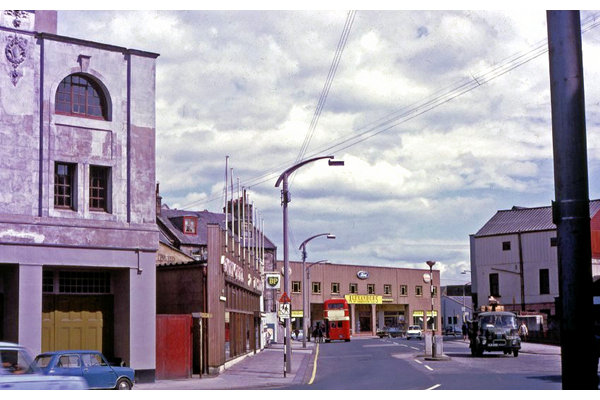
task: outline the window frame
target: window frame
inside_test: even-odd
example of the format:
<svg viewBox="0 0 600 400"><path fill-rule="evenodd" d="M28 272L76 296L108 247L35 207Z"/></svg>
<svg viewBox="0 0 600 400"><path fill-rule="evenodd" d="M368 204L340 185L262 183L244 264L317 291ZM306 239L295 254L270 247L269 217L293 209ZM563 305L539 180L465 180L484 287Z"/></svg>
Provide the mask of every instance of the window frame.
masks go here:
<svg viewBox="0 0 600 400"><path fill-rule="evenodd" d="M193 216L184 216L183 218L182 229L184 234L189 235L195 235L197 234L198 226L197 228L198 222L198 218ZM193 230L188 230L188 228L193 228Z"/></svg>
<svg viewBox="0 0 600 400"><path fill-rule="evenodd" d="M488 277L489 283L489 288L490 296L497 297L502 297L500 296L499 285L499 274L497 273L490 273Z"/></svg>
<svg viewBox="0 0 600 400"><path fill-rule="evenodd" d="M291 290L292 293L302 293L302 286L300 281L292 281Z"/></svg>
<svg viewBox="0 0 600 400"><path fill-rule="evenodd" d="M350 283L349 286L349 293L352 294L358 294L358 284L356 283Z"/></svg>
<svg viewBox="0 0 600 400"><path fill-rule="evenodd" d="M321 282L312 282L311 285L311 293L314 294L321 294ZM315 290L316 289L318 290Z"/></svg>
<svg viewBox="0 0 600 400"><path fill-rule="evenodd" d="M386 295L392 295L392 285L390 284L384 284L383 287L383 294Z"/></svg>
<svg viewBox="0 0 600 400"><path fill-rule="evenodd" d="M331 293L334 294L340 294L340 283L338 282L331 282Z"/></svg>
<svg viewBox="0 0 600 400"><path fill-rule="evenodd" d="M105 91L97 81L88 75L76 73L67 76L59 83L54 97L56 114L91 119L109 121L109 106L108 97Z"/></svg>
<svg viewBox="0 0 600 400"><path fill-rule="evenodd" d="M399 290L399 295L402 296L408 296L408 285L400 285Z"/></svg>
<svg viewBox="0 0 600 400"><path fill-rule="evenodd" d="M367 284L367 294L376 294L375 284Z"/></svg>
<svg viewBox="0 0 600 400"><path fill-rule="evenodd" d="M68 210L76 210L77 198L77 165L78 164L58 161L54 161L54 183L53 187L54 191L54 198L53 203L55 209ZM62 173L59 174L59 169L61 169L66 168L66 174ZM56 201L61 198L64 201Z"/></svg>
<svg viewBox="0 0 600 400"><path fill-rule="evenodd" d="M93 212L105 212L109 213L111 208L111 197L112 193L111 188L111 168L107 166L95 165L89 165L89 177L88 182L89 186L88 190L89 196L88 202L89 210ZM101 171L102 176L98 175ZM105 195L102 197L101 192ZM101 183L105 183L102 187Z"/></svg>
<svg viewBox="0 0 600 400"><path fill-rule="evenodd" d="M423 286L421 285L416 285L415 288L415 296L418 297L423 297Z"/></svg>

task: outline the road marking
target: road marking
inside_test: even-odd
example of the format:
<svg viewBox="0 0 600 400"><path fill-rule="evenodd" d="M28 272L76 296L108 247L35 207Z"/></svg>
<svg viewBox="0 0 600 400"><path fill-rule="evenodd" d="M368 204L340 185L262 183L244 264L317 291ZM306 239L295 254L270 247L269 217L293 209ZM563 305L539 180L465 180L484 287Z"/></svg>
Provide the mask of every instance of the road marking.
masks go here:
<svg viewBox="0 0 600 400"><path fill-rule="evenodd" d="M419 348L413 347L409 347L412 349L417 350L421 350Z"/></svg>
<svg viewBox="0 0 600 400"><path fill-rule="evenodd" d="M437 384L427 389L424 390L433 390L441 386L441 384Z"/></svg>
<svg viewBox="0 0 600 400"><path fill-rule="evenodd" d="M422 362L418 360L415 359L415 363L416 361L417 363L422 364Z"/></svg>
<svg viewBox="0 0 600 400"><path fill-rule="evenodd" d="M316 353L315 355L313 371L312 376L309 382L308 381L308 385L311 385L315 379L317 367L317 361L319 353L319 343L317 343Z"/></svg>
<svg viewBox="0 0 600 400"><path fill-rule="evenodd" d="M432 371L434 370L430 367L426 365L424 365L424 367L431 371Z"/></svg>

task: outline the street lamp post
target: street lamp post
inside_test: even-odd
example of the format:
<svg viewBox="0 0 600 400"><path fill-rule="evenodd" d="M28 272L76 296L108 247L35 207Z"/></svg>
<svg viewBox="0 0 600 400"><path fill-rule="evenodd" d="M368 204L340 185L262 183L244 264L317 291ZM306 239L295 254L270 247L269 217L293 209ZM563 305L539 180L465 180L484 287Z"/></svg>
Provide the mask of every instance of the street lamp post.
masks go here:
<svg viewBox="0 0 600 400"><path fill-rule="evenodd" d="M433 266L437 263L434 261L426 261L426 263L430 269L430 283L431 305L431 309L432 327L431 331L432 337L432 358L436 358L435 332L435 328L434 305L434 299L433 280L433 276L432 272L433 270Z"/></svg>
<svg viewBox="0 0 600 400"><path fill-rule="evenodd" d="M281 194L281 198L283 210L283 231L284 275L284 290L286 294L290 294L289 269L288 233L288 204L291 200L288 185L288 179L291 174L299 168L309 163L323 159L329 159L329 166L344 166L344 161L333 161L334 156L323 156L309 159L294 165L283 172L276 182L275 187L279 187L283 183ZM286 372L291 373L291 344L290 319L287 317L285 324L286 329L285 352L285 364Z"/></svg>
<svg viewBox="0 0 600 400"><path fill-rule="evenodd" d="M307 279L306 259L307 255L306 250L306 246L311 240L321 236L327 236L327 239L334 239L337 237L335 235L328 233L322 233L313 236L307 239L301 244L299 248L302 252L302 256L303 268L302 267L303 275L303 333L303 348L306 348L307 324L306 312L308 303L308 308L310 313L310 300Z"/></svg>
<svg viewBox="0 0 600 400"><path fill-rule="evenodd" d="M307 266L306 268L305 275L306 283L307 287L310 286L310 270L314 265L321 264L325 264L330 262L327 260L321 260ZM308 301L308 316L306 320L306 326L309 331L311 328L311 324L310 301ZM306 336L308 332L305 332L304 335Z"/></svg>

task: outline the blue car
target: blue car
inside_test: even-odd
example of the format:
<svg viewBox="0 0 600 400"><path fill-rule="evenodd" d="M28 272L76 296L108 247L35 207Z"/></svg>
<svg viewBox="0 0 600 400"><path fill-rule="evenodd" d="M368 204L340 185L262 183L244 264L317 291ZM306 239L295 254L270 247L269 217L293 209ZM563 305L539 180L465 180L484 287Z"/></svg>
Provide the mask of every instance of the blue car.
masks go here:
<svg viewBox="0 0 600 400"><path fill-rule="evenodd" d="M79 376L84 378L91 389L108 389L129 390L133 388L135 371L129 367L112 366L108 363L103 355L98 351L86 350L66 350L64 351L58 351L42 353L36 357L35 361L46 375L75 376Z"/></svg>

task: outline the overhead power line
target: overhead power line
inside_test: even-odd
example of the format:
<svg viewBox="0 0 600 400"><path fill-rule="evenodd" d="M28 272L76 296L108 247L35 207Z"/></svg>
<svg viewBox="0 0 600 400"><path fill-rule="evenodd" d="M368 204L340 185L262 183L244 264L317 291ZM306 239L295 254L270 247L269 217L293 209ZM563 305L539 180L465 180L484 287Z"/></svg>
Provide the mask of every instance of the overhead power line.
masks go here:
<svg viewBox="0 0 600 400"><path fill-rule="evenodd" d="M531 46L526 50L515 54L478 73L465 78L454 84L439 90L425 98L362 127L332 142L313 151L308 157L312 157L341 151L357 145L369 139L445 104L527 63L548 52L547 38ZM244 186L248 188L254 187L266 182L272 181L290 166L295 164L294 160L272 167L259 175L244 182ZM582 21L582 34L586 33L600 25L600 12L596 12ZM186 208L193 205L204 204L220 199L220 194L206 196L184 206Z"/></svg>

